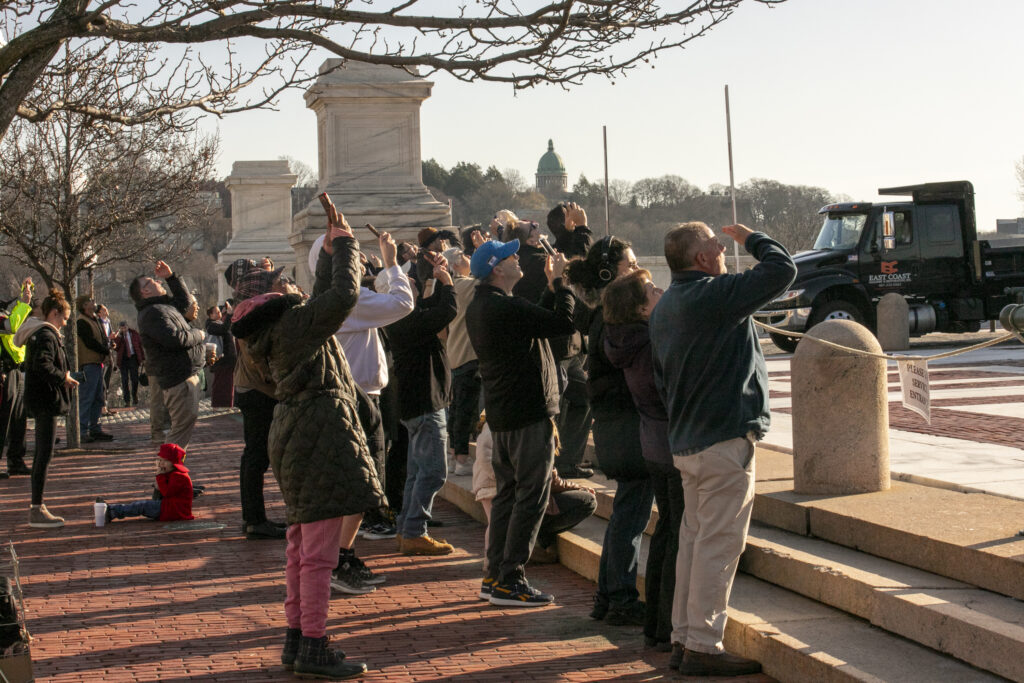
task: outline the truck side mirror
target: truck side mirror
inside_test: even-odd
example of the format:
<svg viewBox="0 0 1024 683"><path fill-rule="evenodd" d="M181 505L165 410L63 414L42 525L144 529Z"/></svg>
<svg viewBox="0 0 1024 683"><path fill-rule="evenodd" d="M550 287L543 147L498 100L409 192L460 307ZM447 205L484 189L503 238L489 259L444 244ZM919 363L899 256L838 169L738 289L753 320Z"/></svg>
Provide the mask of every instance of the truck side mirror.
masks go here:
<svg viewBox="0 0 1024 683"><path fill-rule="evenodd" d="M882 229L879 241L879 246L882 252L894 250L896 245L895 234L895 212L885 210L882 214Z"/></svg>

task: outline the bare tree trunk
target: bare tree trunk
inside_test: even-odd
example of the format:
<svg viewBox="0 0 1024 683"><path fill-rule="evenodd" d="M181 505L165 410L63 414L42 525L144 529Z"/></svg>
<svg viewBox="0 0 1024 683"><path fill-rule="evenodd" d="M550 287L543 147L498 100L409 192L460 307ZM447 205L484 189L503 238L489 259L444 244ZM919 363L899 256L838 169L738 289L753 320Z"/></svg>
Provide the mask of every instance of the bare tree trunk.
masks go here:
<svg viewBox="0 0 1024 683"><path fill-rule="evenodd" d="M36 51L20 60L0 86L0 140L4 137L20 106L36 86L41 74L59 50L61 43L57 42Z"/></svg>

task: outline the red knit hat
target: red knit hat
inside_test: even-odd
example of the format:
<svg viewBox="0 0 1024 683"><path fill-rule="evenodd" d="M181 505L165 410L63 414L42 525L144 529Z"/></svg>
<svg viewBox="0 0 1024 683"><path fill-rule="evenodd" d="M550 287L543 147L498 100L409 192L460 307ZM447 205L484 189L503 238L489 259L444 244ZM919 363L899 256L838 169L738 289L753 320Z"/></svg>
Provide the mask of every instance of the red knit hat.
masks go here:
<svg viewBox="0 0 1024 683"><path fill-rule="evenodd" d="M175 444L165 443L160 448L157 456L174 464L178 464L182 463L185 457L186 453L181 447Z"/></svg>

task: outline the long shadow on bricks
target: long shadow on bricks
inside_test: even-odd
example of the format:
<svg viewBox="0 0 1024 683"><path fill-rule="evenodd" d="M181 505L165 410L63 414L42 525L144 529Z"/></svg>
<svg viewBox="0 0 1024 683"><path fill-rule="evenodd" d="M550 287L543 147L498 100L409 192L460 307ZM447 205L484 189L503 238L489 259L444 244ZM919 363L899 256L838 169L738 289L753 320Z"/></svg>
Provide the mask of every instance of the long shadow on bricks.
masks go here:
<svg viewBox="0 0 1024 683"><path fill-rule="evenodd" d="M21 556L29 628L34 633L33 657L38 678L53 681L291 681L279 662L284 630L284 542L249 542L240 534L237 483L241 428L234 418L216 418L199 422L187 464L210 491L194 506L199 520L223 522L228 528L210 532L167 532L161 523L121 520L101 530L92 526L91 501L98 495L117 502L138 499L152 484L152 455L147 424L117 426L126 448L114 452L97 447L54 462L47 488L47 505L68 517L68 526L58 531L30 530L26 525L28 480L0 481L0 524L6 524ZM556 605L538 610L502 610L478 599L484 527L443 501L436 502L436 517L446 525L430 532L455 544L457 552L441 558L400 556L393 540L357 542L357 551L373 570L389 580L373 594L332 599L327 631L354 660L368 662L368 681L603 680L639 681L661 678L668 655L642 650L639 628L615 628L587 619L594 585L559 566L529 567L530 581L556 595ZM268 473L266 491L270 516L283 518L283 507L272 475Z"/></svg>

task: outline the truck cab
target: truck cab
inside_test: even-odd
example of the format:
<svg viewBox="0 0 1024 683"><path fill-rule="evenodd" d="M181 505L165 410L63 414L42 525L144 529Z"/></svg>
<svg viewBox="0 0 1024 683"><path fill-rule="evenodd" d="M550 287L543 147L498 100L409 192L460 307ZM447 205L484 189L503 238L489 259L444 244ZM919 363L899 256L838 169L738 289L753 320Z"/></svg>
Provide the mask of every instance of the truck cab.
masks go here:
<svg viewBox="0 0 1024 683"><path fill-rule="evenodd" d="M879 189L879 195L910 196L911 201L839 203L822 207L823 223L812 250L793 256L799 271L792 288L755 315L758 320L787 331L802 332L827 319L850 319L875 329L875 305L882 296L893 291L905 297L910 305L910 324L912 335L936 331L977 331L982 320L998 318L1000 302L1009 302L1001 285L1024 282L1014 254L1001 254L998 262L1011 264L1010 273L993 266L988 243L977 241L973 187L967 180ZM798 339L772 332L772 340L783 350L792 351ZM1018 249L1024 259L1024 247Z"/></svg>

